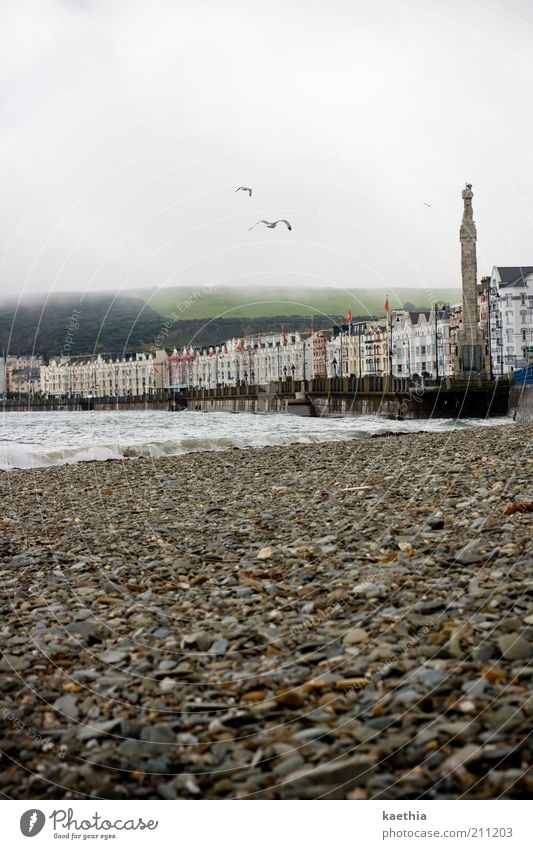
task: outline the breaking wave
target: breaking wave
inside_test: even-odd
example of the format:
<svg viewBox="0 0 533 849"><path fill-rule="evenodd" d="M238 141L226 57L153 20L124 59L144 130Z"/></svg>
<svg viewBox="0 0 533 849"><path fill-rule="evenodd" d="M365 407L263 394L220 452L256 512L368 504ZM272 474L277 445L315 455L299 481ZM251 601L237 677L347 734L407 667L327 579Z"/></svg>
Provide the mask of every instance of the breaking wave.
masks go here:
<svg viewBox="0 0 533 849"><path fill-rule="evenodd" d="M411 421L388 420L381 417L307 418L283 415L255 416L250 414L228 415L224 413L205 414L156 412L147 417L135 412L81 414L83 413L10 413L4 416L4 433L0 441L0 470L39 468L70 464L176 456L192 452L217 451L320 443L426 431L436 432L506 423L509 419L473 420L440 419Z"/></svg>

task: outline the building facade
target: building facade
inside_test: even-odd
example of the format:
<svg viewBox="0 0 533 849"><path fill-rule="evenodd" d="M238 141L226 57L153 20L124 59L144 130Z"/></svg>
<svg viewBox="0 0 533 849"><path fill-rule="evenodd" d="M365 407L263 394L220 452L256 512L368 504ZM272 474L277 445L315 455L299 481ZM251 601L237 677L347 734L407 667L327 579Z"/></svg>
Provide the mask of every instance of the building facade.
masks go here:
<svg viewBox="0 0 533 849"><path fill-rule="evenodd" d="M493 375L497 377L512 373L515 369L524 367L533 362L533 266L515 267L494 266L491 275L482 279L480 298L480 307L481 319L486 330L492 365Z"/></svg>
<svg viewBox="0 0 533 849"><path fill-rule="evenodd" d="M168 354L163 349L150 353L136 353L117 356L99 354L94 356L51 359L48 365L41 368L40 375L40 388L43 395L91 397L139 397L152 394L169 386Z"/></svg>
<svg viewBox="0 0 533 849"><path fill-rule="evenodd" d="M4 387L3 391L16 394L31 395L40 390L40 373L43 363L43 357L35 355L9 355L5 358L4 365Z"/></svg>

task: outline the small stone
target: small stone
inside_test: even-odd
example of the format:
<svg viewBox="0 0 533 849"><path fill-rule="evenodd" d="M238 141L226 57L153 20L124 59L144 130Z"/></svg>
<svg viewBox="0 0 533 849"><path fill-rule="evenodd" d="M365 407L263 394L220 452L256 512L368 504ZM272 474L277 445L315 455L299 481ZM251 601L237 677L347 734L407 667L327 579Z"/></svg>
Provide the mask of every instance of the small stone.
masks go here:
<svg viewBox="0 0 533 849"><path fill-rule="evenodd" d="M66 717L72 720L77 720L79 715L79 711L77 707L77 699L71 695L65 695L55 700L53 707Z"/></svg>
<svg viewBox="0 0 533 849"><path fill-rule="evenodd" d="M276 702L282 706L294 709L300 708L305 704L305 700L301 693L294 690L290 690L288 691L280 692L275 697Z"/></svg>
<svg viewBox="0 0 533 849"><path fill-rule="evenodd" d="M113 719L100 722L91 722L81 727L76 736L81 741L93 738L104 736L118 726L121 722L120 718L113 718Z"/></svg>
<svg viewBox="0 0 533 849"><path fill-rule="evenodd" d="M455 561L462 565L469 565L480 562L484 559L482 555L478 553L481 546L481 540L474 540L466 545L455 554Z"/></svg>
<svg viewBox="0 0 533 849"><path fill-rule="evenodd" d="M128 655L127 652L116 650L110 650L102 652L99 656L99 659L105 663L114 664L120 663L127 658Z"/></svg>
<svg viewBox="0 0 533 849"><path fill-rule="evenodd" d="M349 630L345 635L343 639L343 644L349 646L354 645L363 642L367 639L367 633L364 629L355 627Z"/></svg>
<svg viewBox="0 0 533 849"><path fill-rule="evenodd" d="M531 643L518 633L509 633L499 637L497 643L503 657L508 660L527 659L533 657L533 644Z"/></svg>
<svg viewBox="0 0 533 849"><path fill-rule="evenodd" d="M441 766L440 770L442 775L449 775L460 774L464 769L465 765L478 760L482 757L483 749L481 746L474 744L468 744L456 751L445 760Z"/></svg>
<svg viewBox="0 0 533 849"><path fill-rule="evenodd" d="M436 513L427 520L429 527L435 530L444 528L444 518L442 514Z"/></svg>
<svg viewBox="0 0 533 849"><path fill-rule="evenodd" d="M221 655L225 654L229 645L229 641L226 639L217 639L211 646L208 653L215 656Z"/></svg>
<svg viewBox="0 0 533 849"><path fill-rule="evenodd" d="M30 662L23 657L16 656L5 654L0 663L0 671L8 672L25 670L30 666Z"/></svg>

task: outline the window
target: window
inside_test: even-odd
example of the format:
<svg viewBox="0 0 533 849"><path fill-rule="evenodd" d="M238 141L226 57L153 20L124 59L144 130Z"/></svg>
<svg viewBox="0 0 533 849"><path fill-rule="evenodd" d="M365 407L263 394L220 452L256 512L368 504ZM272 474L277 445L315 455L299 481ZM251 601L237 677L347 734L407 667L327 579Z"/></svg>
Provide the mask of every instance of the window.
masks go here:
<svg viewBox="0 0 533 849"><path fill-rule="evenodd" d="M527 318L527 311L525 310L521 310L521 322L522 324L526 324Z"/></svg>
<svg viewBox="0 0 533 849"><path fill-rule="evenodd" d="M513 331L510 329L509 328L506 332L507 336L507 341L511 342L513 339Z"/></svg>

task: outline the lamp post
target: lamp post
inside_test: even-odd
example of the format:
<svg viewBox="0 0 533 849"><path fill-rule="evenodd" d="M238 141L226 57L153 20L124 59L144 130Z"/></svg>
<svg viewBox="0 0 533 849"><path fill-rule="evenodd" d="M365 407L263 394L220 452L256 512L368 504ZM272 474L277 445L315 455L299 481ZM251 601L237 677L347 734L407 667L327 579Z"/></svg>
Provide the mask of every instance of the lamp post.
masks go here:
<svg viewBox="0 0 533 849"><path fill-rule="evenodd" d="M503 323L502 318L501 309L499 306L496 313L496 329L501 334L496 338L500 348L500 374L503 378ZM488 303L490 304L489 313L489 317L492 312L492 296L494 295L496 305L500 299L500 294L493 288L489 286L488 291ZM492 330L491 332L490 343L492 349ZM492 359L491 361L491 372L492 370Z"/></svg>
<svg viewBox="0 0 533 849"><path fill-rule="evenodd" d="M364 330L367 328L361 323L357 324L358 330L358 349L359 371L359 378L361 379L363 375L362 373L363 363L363 358L362 351Z"/></svg>
<svg viewBox="0 0 533 849"><path fill-rule="evenodd" d="M495 328L497 333L496 338L496 344L500 349L500 377L503 378L503 326L501 310L499 306L496 311L496 315ZM492 316L492 297L494 297L495 305L500 301L500 294L490 286L490 281L487 290L488 318L489 328ZM492 328L490 328L490 345L489 349L490 355L490 365L491 373L493 376L492 359Z"/></svg>
<svg viewBox="0 0 533 849"><path fill-rule="evenodd" d="M491 317L491 296L490 277L483 277L481 282L486 284L485 294L487 307L487 343L489 363L489 377L492 382L494 377L493 373L492 356L492 340Z"/></svg>
<svg viewBox="0 0 533 849"><path fill-rule="evenodd" d="M439 381L438 354L438 341L439 337L438 328L438 309L439 307L443 308L447 305L442 301L437 301L434 305L434 322L435 344L435 369L436 381Z"/></svg>

